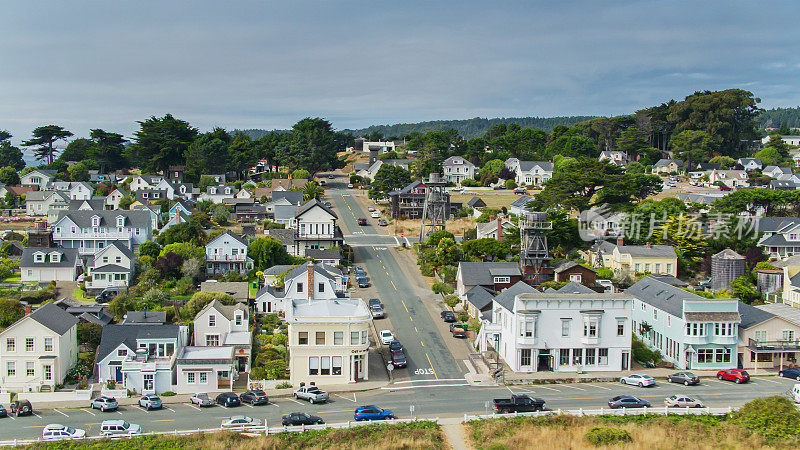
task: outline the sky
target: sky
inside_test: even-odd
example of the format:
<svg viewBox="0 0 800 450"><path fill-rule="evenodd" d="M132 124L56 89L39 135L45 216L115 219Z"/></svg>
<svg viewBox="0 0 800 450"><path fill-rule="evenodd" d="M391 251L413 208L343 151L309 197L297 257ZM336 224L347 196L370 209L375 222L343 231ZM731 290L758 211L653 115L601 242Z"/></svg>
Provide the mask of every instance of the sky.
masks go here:
<svg viewBox="0 0 800 450"><path fill-rule="evenodd" d="M58 124L83 137L94 127L131 136L141 120L170 113L205 131L214 127L286 129L303 117L325 117L338 129L442 119L572 115L619 115L688 95L695 91L740 88L753 92L765 108L800 105L800 26L800 3L791 1L758 2L748 1L437 1L211 1L3 0L0 16L0 129L11 131L15 143L27 138L37 125Z"/></svg>

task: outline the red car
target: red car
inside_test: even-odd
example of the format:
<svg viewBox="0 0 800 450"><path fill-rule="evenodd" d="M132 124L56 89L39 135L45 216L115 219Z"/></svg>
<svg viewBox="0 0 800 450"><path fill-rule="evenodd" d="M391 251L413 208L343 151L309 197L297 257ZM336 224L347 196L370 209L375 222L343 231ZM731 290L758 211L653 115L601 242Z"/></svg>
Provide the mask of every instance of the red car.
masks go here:
<svg viewBox="0 0 800 450"><path fill-rule="evenodd" d="M359 218L357 221L358 225L361 226L366 226L367 224L367 219L365 218Z"/></svg>
<svg viewBox="0 0 800 450"><path fill-rule="evenodd" d="M718 371L717 376L718 379L721 380L733 381L738 384L746 382L750 380L750 376L745 370L741 369L730 369Z"/></svg>

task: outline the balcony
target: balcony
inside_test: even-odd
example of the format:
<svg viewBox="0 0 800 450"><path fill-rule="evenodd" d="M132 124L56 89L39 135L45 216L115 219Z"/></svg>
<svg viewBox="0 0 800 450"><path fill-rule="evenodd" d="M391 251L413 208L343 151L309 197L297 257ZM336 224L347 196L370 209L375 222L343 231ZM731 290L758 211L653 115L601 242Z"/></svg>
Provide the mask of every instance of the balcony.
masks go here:
<svg viewBox="0 0 800 450"><path fill-rule="evenodd" d="M800 351L800 340L797 339L793 340L782 340L760 341L752 339L748 339L748 348L753 351L766 352L793 352Z"/></svg>
<svg viewBox="0 0 800 450"><path fill-rule="evenodd" d="M130 230L120 232L115 229L114 231L104 232L84 231L78 230L77 232L73 233L67 231L57 232L53 234L54 239L69 239L73 240L90 239L102 240L105 239L113 239L117 240L121 239L126 240L130 239L134 233Z"/></svg>
<svg viewBox="0 0 800 450"><path fill-rule="evenodd" d="M207 262L244 262L247 256L244 252L243 254L238 254L234 255L228 254L213 254L206 257Z"/></svg>

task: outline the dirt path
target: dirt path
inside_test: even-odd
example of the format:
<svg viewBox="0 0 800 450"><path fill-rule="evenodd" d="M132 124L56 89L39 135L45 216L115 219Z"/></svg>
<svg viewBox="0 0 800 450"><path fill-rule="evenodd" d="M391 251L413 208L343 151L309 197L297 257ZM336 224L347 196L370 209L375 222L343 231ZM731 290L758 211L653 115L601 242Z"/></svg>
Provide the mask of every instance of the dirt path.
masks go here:
<svg viewBox="0 0 800 450"><path fill-rule="evenodd" d="M448 442L453 450L466 450L471 448L466 441L465 430L462 423L458 422L459 423L450 423L442 424L443 431Z"/></svg>

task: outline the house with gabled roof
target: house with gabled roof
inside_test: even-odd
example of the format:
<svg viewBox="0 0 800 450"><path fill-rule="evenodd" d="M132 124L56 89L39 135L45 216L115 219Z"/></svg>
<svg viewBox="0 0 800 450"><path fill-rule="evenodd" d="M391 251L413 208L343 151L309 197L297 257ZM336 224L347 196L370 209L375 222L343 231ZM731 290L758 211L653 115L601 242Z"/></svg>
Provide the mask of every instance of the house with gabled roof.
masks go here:
<svg viewBox="0 0 800 450"><path fill-rule="evenodd" d="M25 247L20 260L20 271L21 281L25 282L32 281L40 282L61 281L75 281L76 277L83 266L78 254L78 250L70 248L35 248Z"/></svg>
<svg viewBox="0 0 800 450"><path fill-rule="evenodd" d="M128 247L117 242L112 242L88 258L87 268L86 289L92 292L99 292L107 288L123 289L128 287L134 276L135 260L135 255Z"/></svg>
<svg viewBox="0 0 800 450"><path fill-rule="evenodd" d="M523 278L518 263L514 262L463 262L459 262L456 278L456 292L458 296L463 298L466 292L477 286L481 286L492 291L498 292L515 284Z"/></svg>
<svg viewBox="0 0 800 450"><path fill-rule="evenodd" d="M0 332L0 366L2 370L0 377L4 389L11 392L54 392L56 386L63 384L67 373L76 363L78 355L77 332L78 319L52 303L46 303L32 312L28 309L27 314Z"/></svg>
<svg viewBox="0 0 800 450"><path fill-rule="evenodd" d="M164 178L160 175L132 175L131 178L132 179L129 188L131 192L135 192L139 190L146 189L154 189Z"/></svg>
<svg viewBox="0 0 800 450"><path fill-rule="evenodd" d="M787 258L800 253L800 217L758 217L756 231L763 234L756 245L766 253L773 259L780 259Z"/></svg>
<svg viewBox="0 0 800 450"><path fill-rule="evenodd" d="M232 272L244 273L253 268L253 260L247 255L248 245L245 239L227 230L222 233L206 244L206 272L210 275Z"/></svg>
<svg viewBox="0 0 800 450"><path fill-rule="evenodd" d="M45 190L50 183L55 179L56 170L46 169L35 169L20 177L20 185L33 185L38 186L38 190Z"/></svg>
<svg viewBox="0 0 800 450"><path fill-rule="evenodd" d="M78 248L81 255L87 255L95 253L114 241L120 242L135 252L141 243L152 238L152 222L148 213L140 210L120 210L112 211L104 210L102 211L62 211L53 226L53 241L64 248Z"/></svg>
<svg viewBox="0 0 800 450"><path fill-rule="evenodd" d="M472 163L466 159L460 156L451 156L442 162L444 180L460 185L463 180L468 179L475 179L477 170L477 167Z"/></svg>
<svg viewBox="0 0 800 450"><path fill-rule="evenodd" d="M421 217L427 188L423 182L419 180L415 180L404 188L390 192L389 196L391 207L391 217L396 218L400 217L415 218ZM446 209L451 215L462 208L462 203L455 203L450 201L450 194L446 191L444 194L446 205Z"/></svg>
<svg viewBox="0 0 800 450"><path fill-rule="evenodd" d="M286 247L288 252L294 256L305 257L308 250L324 250L341 246L343 242L343 235L337 223L338 217L335 212L316 199L312 199L300 207L294 215L290 229L272 229L267 231L270 236L274 237Z"/></svg>
<svg viewBox="0 0 800 450"><path fill-rule="evenodd" d="M283 273L283 288L277 287L274 282L274 277L280 274L275 274L271 271L266 271L264 276L267 283L257 292L255 302L255 310L260 314L285 312L291 300L307 299L314 300L331 300L345 297L348 285L348 280L339 269L323 264L315 264L310 261L304 265L299 265L288 269L282 265L278 271ZM273 277L273 282L269 283L271 277Z"/></svg>
<svg viewBox="0 0 800 450"><path fill-rule="evenodd" d="M233 347L233 357L230 364L236 367L237 371L241 373L250 371L251 363L250 359L252 343L252 335L249 329L249 310L246 303L237 303L233 305L225 305L217 300L213 300L197 313L194 319L194 345L201 347Z"/></svg>
<svg viewBox="0 0 800 450"><path fill-rule="evenodd" d="M679 159L666 159L662 158L653 165L652 170L654 174L667 175L673 173L680 173L684 171L685 165L683 161Z"/></svg>
<svg viewBox="0 0 800 450"><path fill-rule="evenodd" d="M25 203L26 213L29 217L39 216L43 216L47 215L53 203L60 201L65 202L69 199L63 192L45 190L43 191L31 191L26 194L26 199Z"/></svg>
<svg viewBox="0 0 800 450"><path fill-rule="evenodd" d="M546 161L521 161L516 158L510 158L505 161L505 167L509 170L515 172L515 180L518 185L527 185L535 187L541 186L553 176L553 163Z"/></svg>

